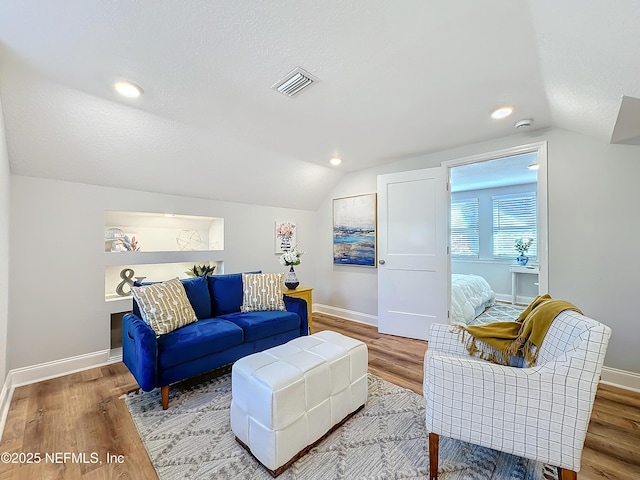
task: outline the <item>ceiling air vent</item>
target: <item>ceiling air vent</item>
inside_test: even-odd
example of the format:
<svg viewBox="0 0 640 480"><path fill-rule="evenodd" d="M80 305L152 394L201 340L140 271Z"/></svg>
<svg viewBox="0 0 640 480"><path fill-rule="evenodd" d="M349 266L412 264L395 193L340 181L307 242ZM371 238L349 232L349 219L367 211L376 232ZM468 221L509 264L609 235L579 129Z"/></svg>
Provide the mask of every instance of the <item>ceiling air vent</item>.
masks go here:
<svg viewBox="0 0 640 480"><path fill-rule="evenodd" d="M275 90L287 96L292 97L296 96L305 89L320 81L318 79L301 68L299 67L291 71L282 79L275 83L272 87Z"/></svg>

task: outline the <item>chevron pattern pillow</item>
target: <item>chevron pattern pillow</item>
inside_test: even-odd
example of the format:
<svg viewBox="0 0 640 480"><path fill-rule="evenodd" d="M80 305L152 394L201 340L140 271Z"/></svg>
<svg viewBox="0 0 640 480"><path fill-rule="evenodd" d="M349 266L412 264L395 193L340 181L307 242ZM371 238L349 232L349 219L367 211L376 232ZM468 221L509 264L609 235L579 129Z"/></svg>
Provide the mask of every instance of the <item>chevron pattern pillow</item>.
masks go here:
<svg viewBox="0 0 640 480"><path fill-rule="evenodd" d="M197 317L187 297L185 289L181 281L176 278L165 282L131 288L132 294L138 304L143 320L159 335L163 335L193 322L197 321Z"/></svg>
<svg viewBox="0 0 640 480"><path fill-rule="evenodd" d="M286 310L283 298L283 289L282 289L284 273L270 274L247 274L243 273L243 303L240 310L244 312L274 310Z"/></svg>

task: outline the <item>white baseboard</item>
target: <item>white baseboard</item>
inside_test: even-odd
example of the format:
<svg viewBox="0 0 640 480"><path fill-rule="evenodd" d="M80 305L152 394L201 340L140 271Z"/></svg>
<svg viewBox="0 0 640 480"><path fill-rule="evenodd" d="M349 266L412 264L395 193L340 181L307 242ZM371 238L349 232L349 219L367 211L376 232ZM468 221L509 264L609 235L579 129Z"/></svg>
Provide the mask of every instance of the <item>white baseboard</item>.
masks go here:
<svg viewBox="0 0 640 480"><path fill-rule="evenodd" d="M534 299L533 297L527 297L519 296L515 299L517 304L525 305L529 305ZM502 302L507 303L511 303L512 299L512 298L511 294L496 294L496 300Z"/></svg>
<svg viewBox="0 0 640 480"><path fill-rule="evenodd" d="M4 430L5 424L14 390L18 387L34 383L104 365L121 361L121 356L110 350L105 350L26 367L10 370L7 375L4 384L0 393L0 439Z"/></svg>
<svg viewBox="0 0 640 480"><path fill-rule="evenodd" d="M612 368L604 366L602 369L601 378L601 383L633 391L640 393L640 373L631 372Z"/></svg>
<svg viewBox="0 0 640 480"><path fill-rule="evenodd" d="M6 377L5 381L0 392L0 438L2 438L7 417L13 393L14 388L10 387L11 383L11 372L9 372Z"/></svg>
<svg viewBox="0 0 640 480"><path fill-rule="evenodd" d="M378 327L378 320L377 316L359 312L344 309L327 305L313 303L313 311L330 315L360 323L361 323Z"/></svg>

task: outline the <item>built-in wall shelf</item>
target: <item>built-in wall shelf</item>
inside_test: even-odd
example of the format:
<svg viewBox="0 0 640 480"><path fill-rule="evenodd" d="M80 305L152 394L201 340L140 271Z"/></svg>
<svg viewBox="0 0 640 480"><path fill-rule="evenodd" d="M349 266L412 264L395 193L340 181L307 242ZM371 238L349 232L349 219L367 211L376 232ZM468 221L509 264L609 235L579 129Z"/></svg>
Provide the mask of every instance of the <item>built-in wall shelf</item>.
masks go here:
<svg viewBox="0 0 640 480"><path fill-rule="evenodd" d="M129 240L135 239L139 248L140 252L164 252L175 251L179 252L202 251L224 251L224 219L219 217L212 217L142 212L118 211L105 211L105 251L116 254L128 254L135 253L124 248L121 241L112 237L114 231L121 235L126 235Z"/></svg>
<svg viewBox="0 0 640 480"><path fill-rule="evenodd" d="M109 303L114 304L114 302L120 302L121 307L131 307L132 297L130 296L120 296L116 294L107 294L109 295L105 295L105 301Z"/></svg>
<svg viewBox="0 0 640 480"><path fill-rule="evenodd" d="M130 292L130 285L121 282L134 281L136 277L144 277L145 281L161 281L176 277L181 278L189 277L185 272L195 265L207 265L216 267L215 273L219 274L224 273L224 219L219 217L127 211L117 211L107 210L104 217L104 258L105 280L104 296L106 309L112 313L121 312L131 308L131 297L118 295L118 285L122 294ZM126 249L124 238L125 234L130 246L134 236L139 250ZM126 269L132 269L134 273L123 271Z"/></svg>
<svg viewBox="0 0 640 480"><path fill-rule="evenodd" d="M202 265L215 266L215 273L218 274L224 273L224 265L222 261L195 260L190 262L154 263L106 265L105 270L105 301L112 301L118 298L128 298L117 294L117 287L128 278L133 282L137 278L144 277L144 282L158 282L167 280L173 278L188 278L189 276L186 272L191 269L194 265ZM131 286L123 284L123 292L128 293ZM126 269L132 270L134 272L127 271L123 271Z"/></svg>
<svg viewBox="0 0 640 480"><path fill-rule="evenodd" d="M219 262L223 261L224 252L220 251L154 251L152 252L142 251L136 252L105 253L105 259L104 261L106 266L123 265L121 266L132 265L156 264L165 263L192 263Z"/></svg>

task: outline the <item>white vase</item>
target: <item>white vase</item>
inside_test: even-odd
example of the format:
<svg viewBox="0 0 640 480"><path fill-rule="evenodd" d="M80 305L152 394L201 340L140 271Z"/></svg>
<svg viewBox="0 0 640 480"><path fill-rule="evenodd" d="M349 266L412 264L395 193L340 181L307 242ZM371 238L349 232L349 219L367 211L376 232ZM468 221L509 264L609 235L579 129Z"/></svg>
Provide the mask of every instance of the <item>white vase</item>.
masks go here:
<svg viewBox="0 0 640 480"><path fill-rule="evenodd" d="M287 288L292 290L297 288L299 286L299 282L297 278L297 277L292 264L290 268L289 272L287 272L284 279L284 283Z"/></svg>

